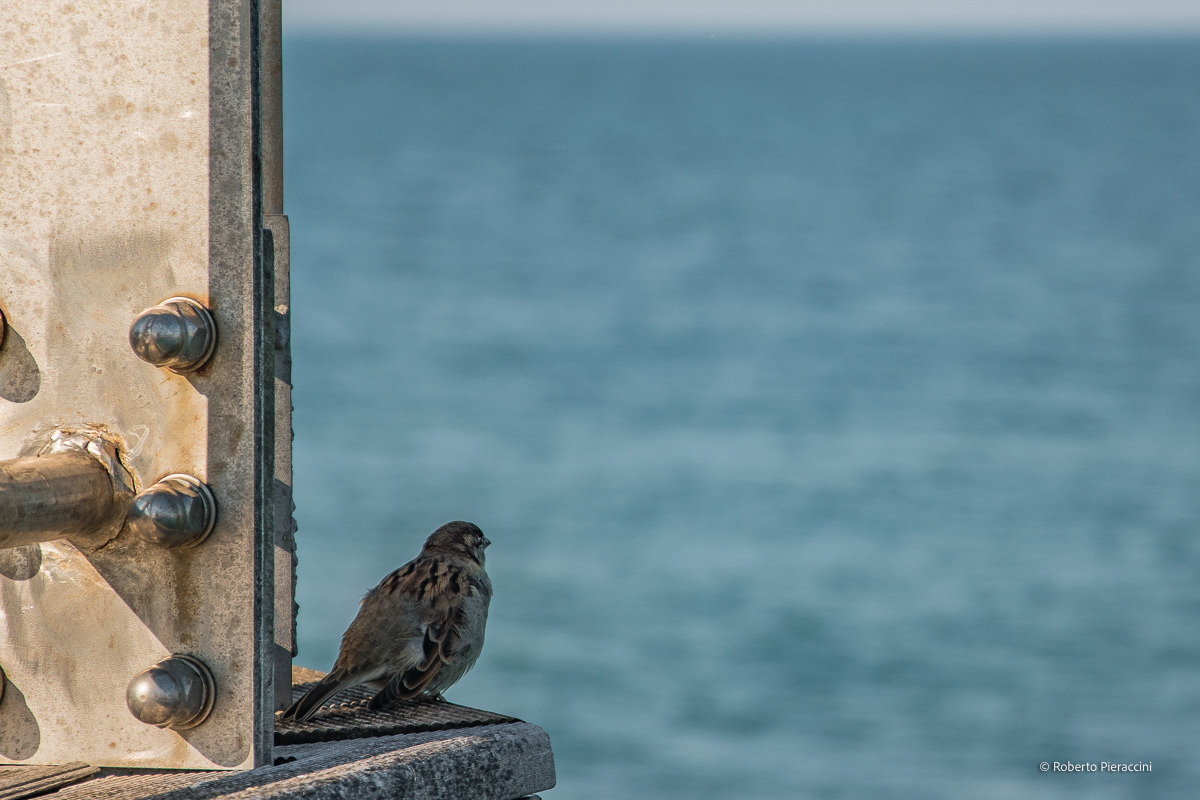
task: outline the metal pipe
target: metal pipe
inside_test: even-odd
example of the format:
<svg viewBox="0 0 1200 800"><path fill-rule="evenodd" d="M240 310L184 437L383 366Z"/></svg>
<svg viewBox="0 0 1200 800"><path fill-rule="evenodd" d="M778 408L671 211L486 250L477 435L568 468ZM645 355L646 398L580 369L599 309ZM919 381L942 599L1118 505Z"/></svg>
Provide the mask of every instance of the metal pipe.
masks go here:
<svg viewBox="0 0 1200 800"><path fill-rule="evenodd" d="M112 517L115 496L112 478L102 464L86 452L74 451L0 462L0 549L77 535L93 533L107 524Z"/></svg>
<svg viewBox="0 0 1200 800"><path fill-rule="evenodd" d="M40 455L0 461L0 549L70 537L76 544L86 547L98 547L109 541L119 532L133 495L132 480L118 459L115 448L95 431L55 431Z"/></svg>

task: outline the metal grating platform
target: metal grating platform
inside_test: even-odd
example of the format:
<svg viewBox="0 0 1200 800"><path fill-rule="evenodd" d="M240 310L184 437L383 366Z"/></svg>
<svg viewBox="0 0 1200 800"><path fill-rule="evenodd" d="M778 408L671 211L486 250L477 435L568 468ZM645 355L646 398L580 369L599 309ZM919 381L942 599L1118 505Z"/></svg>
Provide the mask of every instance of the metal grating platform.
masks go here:
<svg viewBox="0 0 1200 800"><path fill-rule="evenodd" d="M276 721L275 747L291 745L465 728L487 725L522 722L516 718L458 705L441 700L415 700L402 702L386 710L372 711L366 707L374 691L363 687L355 687L344 691L320 709L312 719L302 723ZM315 684L315 680L293 686L293 701Z"/></svg>

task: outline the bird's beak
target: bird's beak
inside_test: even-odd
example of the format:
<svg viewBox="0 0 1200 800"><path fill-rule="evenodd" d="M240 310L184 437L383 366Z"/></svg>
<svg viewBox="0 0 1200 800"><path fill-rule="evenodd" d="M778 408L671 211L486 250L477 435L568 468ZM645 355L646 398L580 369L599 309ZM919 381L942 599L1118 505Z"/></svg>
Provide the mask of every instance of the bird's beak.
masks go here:
<svg viewBox="0 0 1200 800"><path fill-rule="evenodd" d="M490 540L488 540L485 536L482 540L482 546L485 550L491 543Z"/></svg>

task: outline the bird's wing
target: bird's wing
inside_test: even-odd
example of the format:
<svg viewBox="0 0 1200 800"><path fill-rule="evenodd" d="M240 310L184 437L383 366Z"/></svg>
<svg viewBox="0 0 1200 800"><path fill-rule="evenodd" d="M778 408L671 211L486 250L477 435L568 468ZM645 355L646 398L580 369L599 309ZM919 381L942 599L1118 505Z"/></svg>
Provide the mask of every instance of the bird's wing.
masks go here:
<svg viewBox="0 0 1200 800"><path fill-rule="evenodd" d="M442 558L428 557L411 562L385 578L380 587L381 594L401 593L424 612L421 661L409 669L399 671L371 701L371 708L381 708L420 694L430 685L440 670L454 656L465 622L464 601L475 583L462 565Z"/></svg>

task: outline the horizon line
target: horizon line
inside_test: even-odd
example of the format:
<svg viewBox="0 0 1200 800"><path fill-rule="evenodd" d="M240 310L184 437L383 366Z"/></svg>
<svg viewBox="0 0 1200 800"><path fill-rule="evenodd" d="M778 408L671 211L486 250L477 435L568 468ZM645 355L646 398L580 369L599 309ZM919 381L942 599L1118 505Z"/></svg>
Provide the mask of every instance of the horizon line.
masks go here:
<svg viewBox="0 0 1200 800"><path fill-rule="evenodd" d="M977 38L1200 38L1200 19L1176 23L1146 22L1142 24L1121 23L1067 24L1023 23L966 23L954 21L919 24L862 23L740 24L714 23L614 23L610 24L534 23L493 20L469 23L422 20L334 20L319 18L290 20L285 16L283 24L284 35L330 34L375 37L390 36L542 38L700 38L907 38L920 37Z"/></svg>

